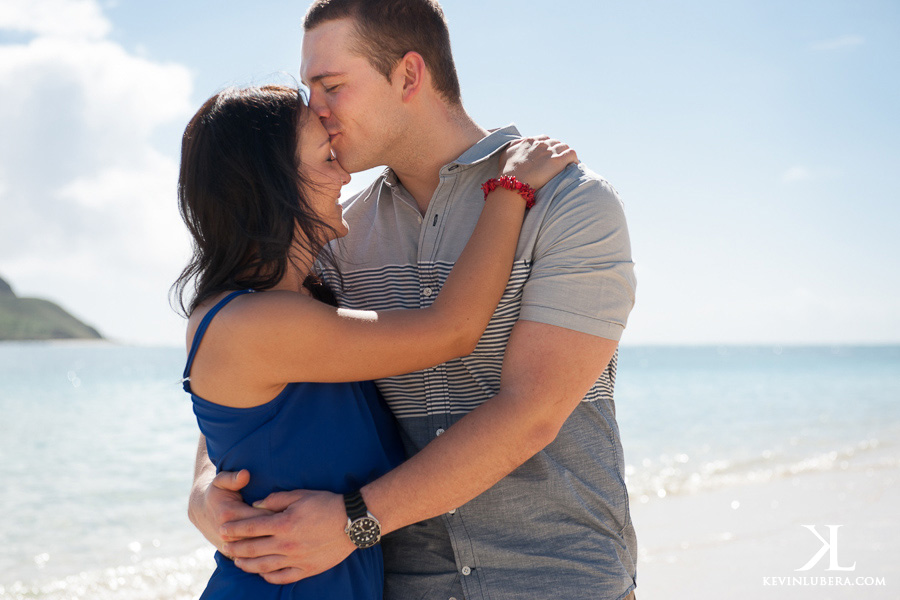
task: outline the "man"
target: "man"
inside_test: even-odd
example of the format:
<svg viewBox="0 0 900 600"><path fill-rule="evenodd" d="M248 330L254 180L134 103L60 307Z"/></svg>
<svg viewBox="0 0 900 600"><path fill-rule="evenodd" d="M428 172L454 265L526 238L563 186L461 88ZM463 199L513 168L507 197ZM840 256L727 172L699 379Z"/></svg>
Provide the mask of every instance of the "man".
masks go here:
<svg viewBox="0 0 900 600"><path fill-rule="evenodd" d="M347 527L348 518L389 535L384 541L388 599L629 598L635 586L636 543L628 509L622 453L612 400L617 345L633 302L634 282L627 229L617 193L606 182L580 166L571 165L542 189L524 224L508 289L474 354L424 371L380 381L378 385L401 424L410 459L348 500L328 492L281 491L254 508L241 504L239 490L247 482L247 472L215 474L201 443L190 510L195 525L245 571L259 573L272 583L287 583L328 569L366 542ZM512 126L489 133L478 125L463 110L443 12L434 0L316 0L306 16L301 75L310 92L310 107L326 127L338 160L351 173L384 164L390 168L345 207L351 234L334 248L342 277L324 269L343 306L377 309L429 306L469 236L484 202L480 184L496 175L499 151L520 134Z"/></svg>

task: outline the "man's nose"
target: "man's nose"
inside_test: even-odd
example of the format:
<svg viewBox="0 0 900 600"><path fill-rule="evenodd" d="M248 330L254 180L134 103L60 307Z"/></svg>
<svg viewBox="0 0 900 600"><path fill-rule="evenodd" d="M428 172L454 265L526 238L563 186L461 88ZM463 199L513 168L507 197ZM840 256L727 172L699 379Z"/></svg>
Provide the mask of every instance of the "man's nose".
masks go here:
<svg viewBox="0 0 900 600"><path fill-rule="evenodd" d="M322 93L317 91L310 91L309 100L309 108L321 119L327 118L329 116L330 112L322 96Z"/></svg>

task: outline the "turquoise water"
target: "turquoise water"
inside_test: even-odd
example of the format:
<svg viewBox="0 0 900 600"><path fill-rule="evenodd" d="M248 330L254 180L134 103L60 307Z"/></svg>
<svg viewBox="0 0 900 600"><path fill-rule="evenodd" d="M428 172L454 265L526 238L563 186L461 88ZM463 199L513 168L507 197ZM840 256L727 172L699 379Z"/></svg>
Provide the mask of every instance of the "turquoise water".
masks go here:
<svg viewBox="0 0 900 600"><path fill-rule="evenodd" d="M622 348L616 394L631 496L664 496L750 482L759 482L816 470L842 469L850 459L876 452L900 457L900 347L775 347Z"/></svg>
<svg viewBox="0 0 900 600"><path fill-rule="evenodd" d="M184 358L182 350L122 347L109 344L4 343L0 347L0 479L8 484L0 499L0 513L5 517L0 539L0 582L9 597L19 597L11 591L14 582L59 582L71 575L81 576L99 568L142 565L157 558L182 557L203 544L186 519L186 502L198 434L189 403L179 383Z"/></svg>
<svg viewBox="0 0 900 600"><path fill-rule="evenodd" d="M100 343L0 343L0 480L6 483L0 502L0 598L192 598L201 590L210 570L210 553L186 519L186 504L197 434L190 404L180 385L183 349L126 347ZM900 346L872 348L826 347L621 348L616 397L631 497L645 501L736 485L746 485L814 470L840 470L847 461L877 450L880 456L900 456Z"/></svg>

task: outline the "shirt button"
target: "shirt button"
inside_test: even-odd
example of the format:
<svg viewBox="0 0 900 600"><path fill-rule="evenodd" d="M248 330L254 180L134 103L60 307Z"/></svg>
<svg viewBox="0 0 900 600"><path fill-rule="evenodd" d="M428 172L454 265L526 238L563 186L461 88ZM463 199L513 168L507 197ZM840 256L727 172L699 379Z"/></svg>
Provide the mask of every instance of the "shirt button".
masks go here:
<svg viewBox="0 0 900 600"><path fill-rule="evenodd" d="M471 574L472 570L469 566L464 566L461 571L464 576L467 576Z"/></svg>
<svg viewBox="0 0 900 600"><path fill-rule="evenodd" d="M423 291L423 296L428 297L430 297L431 296L433 292L432 288L428 287L425 287Z"/></svg>
<svg viewBox="0 0 900 600"><path fill-rule="evenodd" d="M455 514L457 511L457 509L452 509L447 513L450 515L455 515Z"/></svg>
<svg viewBox="0 0 900 600"><path fill-rule="evenodd" d="M435 435L438 436L442 435L445 431L443 428L438 428L436 431Z"/></svg>

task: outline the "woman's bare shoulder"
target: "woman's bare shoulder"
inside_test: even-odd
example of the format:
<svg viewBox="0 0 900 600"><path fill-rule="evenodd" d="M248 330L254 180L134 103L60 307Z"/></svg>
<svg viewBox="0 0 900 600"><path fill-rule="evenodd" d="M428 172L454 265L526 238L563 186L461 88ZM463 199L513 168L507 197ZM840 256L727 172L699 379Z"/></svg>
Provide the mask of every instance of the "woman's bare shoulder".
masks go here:
<svg viewBox="0 0 900 600"><path fill-rule="evenodd" d="M208 331L216 330L217 337L225 337L238 336L244 339L255 332L280 327L289 323L295 324L299 320L320 318L329 313L333 313L336 309L318 301L302 293L285 290L270 290L268 291L244 294L233 299L217 313L210 324ZM195 333L204 318L229 292L225 292L210 298L199 305L191 315L188 321L188 341L192 340Z"/></svg>

